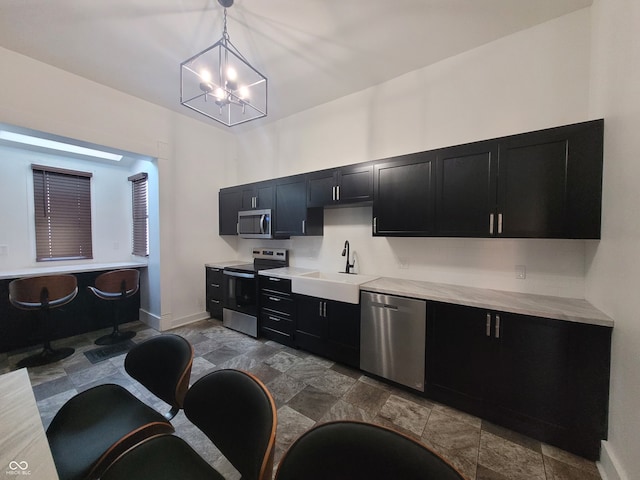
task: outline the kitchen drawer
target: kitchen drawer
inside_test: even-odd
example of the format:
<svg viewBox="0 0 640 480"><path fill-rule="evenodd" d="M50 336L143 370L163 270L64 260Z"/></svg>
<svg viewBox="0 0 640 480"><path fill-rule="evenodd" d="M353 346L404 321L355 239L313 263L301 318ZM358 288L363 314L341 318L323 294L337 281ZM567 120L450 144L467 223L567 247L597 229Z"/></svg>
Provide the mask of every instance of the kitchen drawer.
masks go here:
<svg viewBox="0 0 640 480"><path fill-rule="evenodd" d="M213 267L205 267L206 277L206 283L205 287L206 295L206 309L210 314L211 317L222 319L223 283L223 271L221 268Z"/></svg>
<svg viewBox="0 0 640 480"><path fill-rule="evenodd" d="M291 280L275 277L264 276L260 276L260 287L262 291L267 290L271 292L278 292L284 294L291 294Z"/></svg>
<svg viewBox="0 0 640 480"><path fill-rule="evenodd" d="M294 329L293 327L293 323L290 319L283 316L277 315L267 312L263 311L261 314L261 327L279 331L280 332L289 336L293 334Z"/></svg>
<svg viewBox="0 0 640 480"><path fill-rule="evenodd" d="M260 318L260 328L261 336L275 341L284 345L293 346L293 332L294 330L293 323L290 319L264 311L262 311Z"/></svg>
<svg viewBox="0 0 640 480"><path fill-rule="evenodd" d="M218 318L222 318L222 308L223 310L222 300L214 299L209 297L208 302L208 312L209 310L211 316L214 317Z"/></svg>
<svg viewBox="0 0 640 480"><path fill-rule="evenodd" d="M279 294L271 293L263 290L261 293L261 308L269 310L273 312L277 312L285 316L289 317L293 316L295 309L294 301L289 297Z"/></svg>
<svg viewBox="0 0 640 480"><path fill-rule="evenodd" d="M222 269L217 268L207 267L206 270L206 290L209 297L217 299L222 301L223 295L222 288L223 278L223 274Z"/></svg>

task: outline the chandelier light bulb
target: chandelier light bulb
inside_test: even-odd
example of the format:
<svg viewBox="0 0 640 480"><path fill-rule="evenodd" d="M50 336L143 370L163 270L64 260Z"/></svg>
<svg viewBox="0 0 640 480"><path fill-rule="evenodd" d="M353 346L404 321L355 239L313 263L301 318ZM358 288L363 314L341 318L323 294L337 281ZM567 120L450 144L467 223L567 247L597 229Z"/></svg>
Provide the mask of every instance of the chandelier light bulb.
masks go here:
<svg viewBox="0 0 640 480"><path fill-rule="evenodd" d="M225 92L223 88L219 87L215 90L214 95L218 100L223 100L225 97Z"/></svg>
<svg viewBox="0 0 640 480"><path fill-rule="evenodd" d="M211 81L212 77L211 78L211 73L206 69L202 69L201 71L200 69L199 75L203 82L208 83Z"/></svg>
<svg viewBox="0 0 640 480"><path fill-rule="evenodd" d="M239 88L238 93L239 98L243 99L244 100L249 98L249 89L245 86L243 86Z"/></svg>
<svg viewBox="0 0 640 480"><path fill-rule="evenodd" d="M227 80L232 81L233 81L237 80L237 73L235 69L231 66L228 66L226 70L226 76Z"/></svg>

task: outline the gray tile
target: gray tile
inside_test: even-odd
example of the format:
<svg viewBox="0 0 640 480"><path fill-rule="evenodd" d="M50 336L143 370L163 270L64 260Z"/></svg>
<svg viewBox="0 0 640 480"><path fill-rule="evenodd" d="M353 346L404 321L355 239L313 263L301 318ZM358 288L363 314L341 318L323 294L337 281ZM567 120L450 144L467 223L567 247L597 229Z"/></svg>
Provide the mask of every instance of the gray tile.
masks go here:
<svg viewBox="0 0 640 480"><path fill-rule="evenodd" d="M296 439L315 424L313 420L307 417L286 405L278 409L278 422L276 440L275 463L279 462L281 456Z"/></svg>
<svg viewBox="0 0 640 480"><path fill-rule="evenodd" d="M292 398L306 387L308 385L301 380L291 377L286 374L282 374L274 380L268 383L267 386L271 393L277 406L280 407L284 405Z"/></svg>
<svg viewBox="0 0 640 480"><path fill-rule="evenodd" d="M68 377L67 375L62 377L59 377L52 380L35 385L33 388L34 395L37 401L53 396L59 393L74 389L75 387Z"/></svg>
<svg viewBox="0 0 640 480"><path fill-rule="evenodd" d="M390 392L360 381L356 381L345 395L344 400L365 410L374 415L378 413L390 396Z"/></svg>
<svg viewBox="0 0 640 480"><path fill-rule="evenodd" d="M478 463L491 470L501 473L511 480L545 480L546 478L542 455L536 453L531 450L492 434L484 431L481 434Z"/></svg>
<svg viewBox="0 0 640 480"><path fill-rule="evenodd" d="M430 414L430 409L429 409L409 400L399 397L395 395L391 395L380 411L379 415L384 418L388 419L392 423L410 431L416 435L421 435L425 427Z"/></svg>
<svg viewBox="0 0 640 480"><path fill-rule="evenodd" d="M542 447L540 442L524 435L486 421L482 421L482 430L493 434L532 450L537 453L542 453Z"/></svg>
<svg viewBox="0 0 640 480"><path fill-rule="evenodd" d="M547 456L561 462L572 466L584 472L589 475L599 477L599 472L596 466L595 462L582 458L560 449L543 443L541 447L546 462Z"/></svg>
<svg viewBox="0 0 640 480"><path fill-rule="evenodd" d="M307 417L317 421L337 402L338 398L324 391L311 386L307 386L293 397L287 403L287 405Z"/></svg>

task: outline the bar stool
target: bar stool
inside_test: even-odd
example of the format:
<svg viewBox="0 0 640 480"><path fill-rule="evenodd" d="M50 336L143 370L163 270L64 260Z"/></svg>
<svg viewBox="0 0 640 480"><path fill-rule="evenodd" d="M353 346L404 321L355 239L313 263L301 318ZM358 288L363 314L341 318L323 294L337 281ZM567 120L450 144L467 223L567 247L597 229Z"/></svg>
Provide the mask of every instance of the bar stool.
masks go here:
<svg viewBox="0 0 640 480"><path fill-rule="evenodd" d="M97 277L95 283L95 287L89 286L88 288L98 299L109 301L114 301L113 328L111 333L98 338L94 343L98 345L112 345L134 337L137 333L133 331L121 332L119 329L122 305L126 299L134 295L139 290L139 271L134 269L122 269L103 273Z"/></svg>
<svg viewBox="0 0 640 480"><path fill-rule="evenodd" d="M9 299L11 304L20 310L37 311L40 318L40 323L43 329L44 343L43 349L39 354L33 355L21 360L17 365L18 368L41 366L61 360L73 354L75 349L68 347L54 350L50 343L53 329L51 319L50 310L65 305L70 302L76 297L78 290L76 277L72 275L49 275L45 276L28 277L14 280L9 284Z"/></svg>

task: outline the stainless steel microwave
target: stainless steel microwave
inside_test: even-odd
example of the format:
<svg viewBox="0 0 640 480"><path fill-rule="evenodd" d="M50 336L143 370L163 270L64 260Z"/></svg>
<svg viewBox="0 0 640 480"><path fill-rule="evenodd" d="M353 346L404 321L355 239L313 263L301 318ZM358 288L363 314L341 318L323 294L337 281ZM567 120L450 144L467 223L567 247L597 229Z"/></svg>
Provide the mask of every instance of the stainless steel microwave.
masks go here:
<svg viewBox="0 0 640 480"><path fill-rule="evenodd" d="M272 238L272 213L270 209L262 209L260 210L239 211L238 216L237 231L238 235L244 238Z"/></svg>

